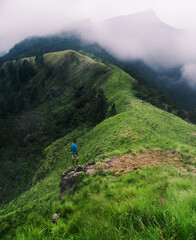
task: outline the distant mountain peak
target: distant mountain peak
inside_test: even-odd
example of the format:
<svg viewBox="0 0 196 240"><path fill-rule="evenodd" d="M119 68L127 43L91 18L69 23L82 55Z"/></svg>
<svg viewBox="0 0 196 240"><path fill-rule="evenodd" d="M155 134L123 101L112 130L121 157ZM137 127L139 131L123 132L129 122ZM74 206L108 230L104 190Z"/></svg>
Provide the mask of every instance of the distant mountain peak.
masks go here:
<svg viewBox="0 0 196 240"><path fill-rule="evenodd" d="M150 9L142 12L132 13L127 15L123 15L115 17L105 20L105 22L104 23L111 28L115 29L120 28L122 28L122 26L127 26L126 29L129 28L142 29L140 28L153 29L167 29L167 31L178 31L178 29L174 28L175 27L169 25L160 19L156 13L153 9Z"/></svg>
<svg viewBox="0 0 196 240"><path fill-rule="evenodd" d="M143 11L141 12L131 13L127 15L122 15L107 19L106 21L120 18L143 18L147 17L150 18L150 17L155 19L156 18L158 20L160 20L156 13L153 9L148 9L150 10Z"/></svg>
<svg viewBox="0 0 196 240"><path fill-rule="evenodd" d="M151 15L151 16L154 16L157 17L157 15L156 12L153 9L148 9L149 10L143 11L143 12L140 12L141 14ZM138 14L140 14L138 13Z"/></svg>

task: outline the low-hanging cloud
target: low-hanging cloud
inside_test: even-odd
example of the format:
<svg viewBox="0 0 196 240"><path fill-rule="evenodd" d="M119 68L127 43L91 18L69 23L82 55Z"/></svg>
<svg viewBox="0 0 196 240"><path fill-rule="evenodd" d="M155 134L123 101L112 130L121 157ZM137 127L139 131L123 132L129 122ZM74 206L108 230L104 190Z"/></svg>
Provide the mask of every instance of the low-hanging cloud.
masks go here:
<svg viewBox="0 0 196 240"><path fill-rule="evenodd" d="M182 81L187 81L192 87L196 87L196 79L194 69L196 65L196 52L195 41L196 39L194 34L183 29L177 29L166 24L159 19L154 11L150 10L143 12L124 16L120 16L103 21L104 22L94 24L89 20L79 22L71 25L69 30L73 29L77 33L85 40L98 42L103 47L114 56L123 60L134 60L136 59L141 60L154 69L160 71L176 67L181 68L182 76Z"/></svg>
<svg viewBox="0 0 196 240"><path fill-rule="evenodd" d="M195 15L194 11L196 4L195 0L189 0L189 4L184 0L148 0L139 0L137 1L131 0L32 0L0 0L0 51L7 51L18 42L29 36L36 35L45 35L59 32L65 30L74 30L80 34L84 40L95 41L105 48L116 57L127 60L141 59L147 64L155 69L161 69L170 68L178 66L181 67L183 82L185 78L192 87L196 86L196 76L195 72L196 62L196 49L195 45L196 35L193 30L195 26ZM88 21L76 22L87 18L93 19ZM181 29L186 27L189 28L189 32ZM154 11L146 11L150 8L154 9ZM139 14L133 14L133 13L145 11ZM74 24L70 23L78 22Z"/></svg>
<svg viewBox="0 0 196 240"><path fill-rule="evenodd" d="M196 62L192 62L192 63L185 64L182 68L182 80L183 78L187 80L188 80L189 84L194 88L196 88Z"/></svg>
<svg viewBox="0 0 196 240"><path fill-rule="evenodd" d="M195 12L194 10L196 6L195 0L190 0L188 5L186 0L164 0L166 1L158 0L137 0L139 1L131 0L55 0L0 0L0 51L8 50L16 43L29 36L50 34L62 29L67 25L73 22L88 18L92 19L92 21L99 21L120 15L126 15L137 12L144 11L151 8L155 10L159 17L165 22L176 27L187 27L195 25Z"/></svg>

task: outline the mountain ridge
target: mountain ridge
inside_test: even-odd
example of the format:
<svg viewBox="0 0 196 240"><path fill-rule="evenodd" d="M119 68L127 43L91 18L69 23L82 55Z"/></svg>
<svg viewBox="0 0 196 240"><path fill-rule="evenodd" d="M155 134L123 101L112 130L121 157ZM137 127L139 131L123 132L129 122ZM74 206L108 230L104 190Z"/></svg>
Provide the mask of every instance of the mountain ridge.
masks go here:
<svg viewBox="0 0 196 240"><path fill-rule="evenodd" d="M106 117L121 111L130 106L124 104L127 94L122 88L122 92L114 93L116 86L120 89L125 85L130 90L134 79L117 67L93 60L87 56L82 55L72 50L59 52L48 53L41 57L36 59L35 57L27 58L14 63L6 63L3 68L4 72L4 76L0 82L0 119L2 127L0 140L1 168L1 186L3 190L1 196L1 200L9 198L9 194L13 195L17 194L18 188L24 190L32 178L40 162L42 150L54 140L67 134L75 128L80 127L85 129L91 128ZM14 174L13 169L17 172L17 181L13 182L10 177ZM112 78L114 85L108 88L103 85L107 83L111 85ZM121 87L118 83L126 78L128 82L121 82ZM11 191L16 183L15 193ZM31 68L32 74L27 70ZM21 184L16 184L18 180Z"/></svg>
<svg viewBox="0 0 196 240"><path fill-rule="evenodd" d="M160 24L161 22L165 27L166 25L170 28L174 30L174 29L178 31L181 30L176 28L172 26L171 26L163 21L158 17L156 13L153 9L151 9L141 12L134 13L123 15L122 15L115 17L110 18L105 20L106 22L108 21L112 21L116 19L121 18L125 20L126 19L132 18L133 20L135 17L137 18L141 21L138 22L145 24L146 22L145 23L144 19L147 18L147 24L151 24L148 22L148 18L149 19L154 22L156 19L156 24ZM137 21L133 21L136 23L137 25Z"/></svg>
<svg viewBox="0 0 196 240"><path fill-rule="evenodd" d="M101 26L98 27L100 33L96 33L96 27L92 27L93 23L89 24L84 24L84 22L79 22L79 25L84 26L85 30L80 32L80 27L76 23L76 28L73 33L70 26L70 32L63 32L59 34L46 37L40 37L27 39L18 44L5 56L0 58L0 62L34 55L34 56L48 52L59 51L71 49L78 51L82 50L119 66L124 69L131 69L131 73L134 77L139 79L140 76L154 87L172 96L179 105L187 111L194 111L196 105L195 94L195 88L191 86L183 74L183 63L178 57L176 63L176 54L180 51L183 55L184 50L174 39L181 39L181 35L184 35L184 31L177 29L168 27L166 23L161 23L161 20L157 16L152 18L156 18L156 24L163 26L157 28L156 35L150 34L152 25L147 21L143 21L143 15L145 18L145 12L140 13L131 14L131 17L139 16L140 20L138 25L136 21L131 25L126 23L126 21L121 25L121 21L117 21L118 27L110 19L111 23L108 27L103 27L104 34L101 34L102 30ZM150 12L146 12L146 16L155 16ZM148 24L149 29L146 29L143 25ZM126 35L126 39L122 40L122 35ZM128 16L121 16L125 19L129 18L129 14ZM173 53L172 57L168 57L169 53ZM106 36L108 36L109 41L105 41ZM160 60L164 66L159 66ZM171 63L168 68L166 64ZM148 57L152 64L147 60ZM140 58L143 54L144 58ZM182 44L184 40L179 43Z"/></svg>
<svg viewBox="0 0 196 240"><path fill-rule="evenodd" d="M133 87L136 80L116 66L104 63L99 59L95 60L71 50L60 52L50 53L31 59L37 72L23 85L31 83L37 84L38 92L31 105L24 106L23 113L18 120L12 116L7 124L7 134L0 135L7 138L8 144L20 134L24 149L28 150L25 156L19 154L23 149L16 144L13 150L8 149L1 165L5 163L1 169L12 170L13 166L7 160L12 154L19 157L14 159L15 168L18 162L19 168L13 171L12 180L19 176L19 184L22 184L22 174L31 174L32 182L9 203L0 205L0 238L5 239L83 239L106 240L121 239L133 237L137 239L155 239L163 236L167 239L175 237L182 239L193 239L195 212L193 206L195 189L194 180L196 146L195 135L196 129L194 125L135 97ZM84 164L95 161L95 175L85 176L73 187L74 194L66 194L62 199L60 191L61 175L71 164L70 145L76 137L80 156L79 163ZM110 172L104 171L104 165L118 158L122 165L127 163L127 155L134 160L135 165L143 159L154 158L166 162L164 166L150 166L132 169L126 173L119 169L114 169ZM24 81L22 63L27 67L27 59L17 62L19 80ZM53 214L58 214L59 218L55 225L52 221ZM14 133L11 139L8 135L14 127L18 130ZM64 95L57 90L65 86ZM175 164L178 160L182 164L183 168ZM97 122L101 112L105 115ZM8 82L10 87L13 79L11 77ZM112 106L115 106L115 111L111 115ZM91 120L91 125L86 124L86 120ZM37 103L44 104L37 109ZM26 128L24 133L17 131ZM35 154L28 159L30 152ZM12 173L6 171L7 177ZM36 164L35 170L31 164ZM60 136L56 135L60 130ZM33 128L30 132L29 127Z"/></svg>
<svg viewBox="0 0 196 240"><path fill-rule="evenodd" d="M77 37L69 34L68 35L63 33L63 35L56 36L52 36L49 38L44 37L36 38L36 37L25 40L12 49L9 54L1 59L4 61L24 57L28 57L34 55L39 55L43 53L55 51L60 51L64 49L72 49L78 51L83 51L84 55L90 53L92 57L97 57L102 59L106 62L110 62L113 64L118 66L133 75L139 82L142 78L142 85L144 80L146 85L148 81L157 89L163 90L166 88L165 92L167 93L168 89L162 85L156 84L164 81L161 79L174 79L170 81L177 82L181 75L178 68L173 73L169 75L164 73L157 73L146 65L140 61L132 62L123 62L118 60L113 57L97 44L93 43L90 44L85 42ZM186 94L186 96L182 99L183 94L181 93L179 97L178 95L174 98L186 109L194 109L194 90L192 94ZM177 93L171 89L169 94L175 96ZM188 87L183 85L183 90L185 87L187 93L191 90ZM186 104L183 102L184 98L186 99Z"/></svg>

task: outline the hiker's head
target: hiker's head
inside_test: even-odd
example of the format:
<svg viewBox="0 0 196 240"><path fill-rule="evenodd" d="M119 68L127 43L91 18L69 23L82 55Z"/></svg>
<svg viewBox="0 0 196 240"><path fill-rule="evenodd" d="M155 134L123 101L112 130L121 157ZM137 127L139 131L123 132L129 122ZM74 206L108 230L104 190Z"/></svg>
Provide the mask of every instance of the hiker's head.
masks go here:
<svg viewBox="0 0 196 240"><path fill-rule="evenodd" d="M73 139L73 143L76 143L76 139Z"/></svg>

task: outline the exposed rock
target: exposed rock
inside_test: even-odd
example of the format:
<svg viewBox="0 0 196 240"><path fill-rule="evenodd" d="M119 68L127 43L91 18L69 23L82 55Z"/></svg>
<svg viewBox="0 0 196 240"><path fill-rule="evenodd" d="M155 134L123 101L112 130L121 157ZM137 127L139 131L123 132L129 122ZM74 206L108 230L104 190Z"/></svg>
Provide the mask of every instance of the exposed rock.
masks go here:
<svg viewBox="0 0 196 240"><path fill-rule="evenodd" d="M60 184L62 196L63 196L68 192L72 193L73 195L74 191L73 188L74 184L79 183L82 179L83 175L82 173L88 174L94 170L95 161L86 165L80 165L73 167L74 166L69 167L66 171L63 172L62 177L62 183Z"/></svg>
<svg viewBox="0 0 196 240"><path fill-rule="evenodd" d="M89 162L88 166L95 165L95 161L94 161L90 163Z"/></svg>
<svg viewBox="0 0 196 240"><path fill-rule="evenodd" d="M55 213L52 218L52 222L55 223L56 223L59 217L59 216L60 215Z"/></svg>

